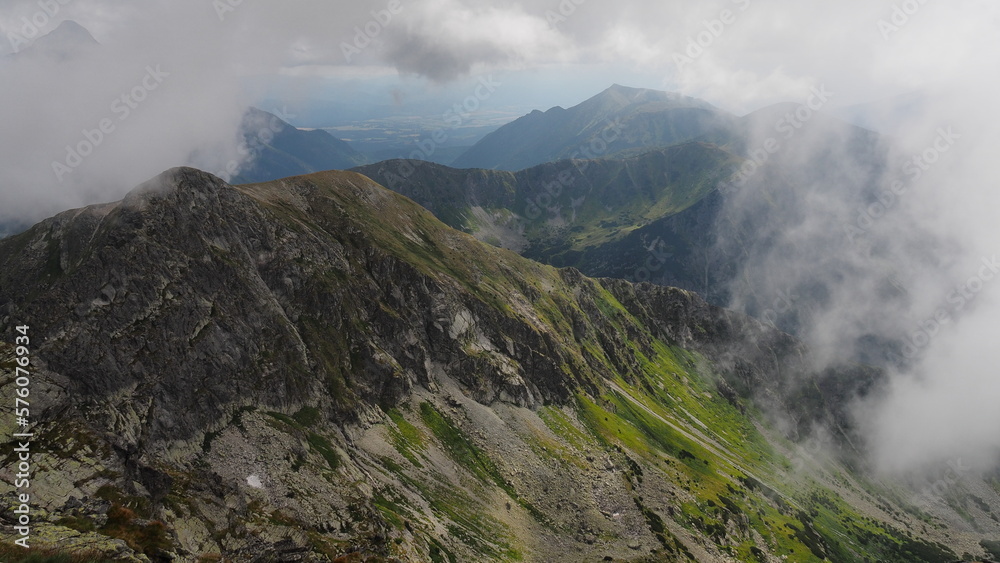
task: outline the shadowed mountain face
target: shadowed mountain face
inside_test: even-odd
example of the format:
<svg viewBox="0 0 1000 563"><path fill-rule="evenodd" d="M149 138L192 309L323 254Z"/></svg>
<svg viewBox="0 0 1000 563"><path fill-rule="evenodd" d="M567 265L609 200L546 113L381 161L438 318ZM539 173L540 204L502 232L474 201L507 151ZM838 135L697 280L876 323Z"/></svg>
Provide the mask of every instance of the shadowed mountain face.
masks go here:
<svg viewBox="0 0 1000 563"><path fill-rule="evenodd" d="M516 171L547 162L566 159L593 159L637 148L663 147L693 140L730 126L735 117L700 100L671 93L615 85L600 94L570 109L555 107L543 113L537 110L506 125L488 135L454 161L455 168L478 168Z"/></svg>
<svg viewBox="0 0 1000 563"><path fill-rule="evenodd" d="M249 154L249 162L237 171L230 181L234 183L249 183L266 181L327 170L338 170L350 168L365 163L365 158L347 143L321 130L301 130L289 124L273 114L251 107L245 114L242 125L243 150Z"/></svg>
<svg viewBox="0 0 1000 563"><path fill-rule="evenodd" d="M36 536L119 560L323 561L346 557L370 561L733 561L946 561L977 543L980 534L922 525L937 518L863 477L848 409L855 397L878 392L882 375L852 364L816 372L807 349L786 334L708 304L692 293L660 286L587 278L577 271L541 265L447 227L413 202L356 173L331 172L234 187L195 169L174 169L134 190L121 202L66 212L0 242L0 331L9 336L20 326L30 335L34 432L39 453ZM0 343L1 392L13 394L16 350ZM796 446L817 424L833 429L833 436L806 450ZM13 433L13 419L3 419L5 436ZM0 492L13 507L9 483Z"/></svg>

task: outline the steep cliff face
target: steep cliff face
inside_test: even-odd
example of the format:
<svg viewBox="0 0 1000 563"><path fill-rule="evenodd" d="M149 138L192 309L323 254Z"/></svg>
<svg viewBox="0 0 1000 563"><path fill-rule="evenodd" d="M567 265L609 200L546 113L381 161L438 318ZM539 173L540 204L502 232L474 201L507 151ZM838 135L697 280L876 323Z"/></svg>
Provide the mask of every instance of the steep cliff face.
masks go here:
<svg viewBox="0 0 1000 563"><path fill-rule="evenodd" d="M30 325L36 446L36 542L123 560L242 561L348 561L613 560L816 561L848 555L888 561L939 561L955 555L946 546L909 536L921 518L878 497L877 489L830 458L843 476L811 472L794 446L770 424L779 419L804 433L820 422L850 437L844 405L877 385L878 374L856 367L814 373L804 349L792 338L677 289L584 277L578 271L540 265L448 228L419 206L355 173L331 172L236 188L195 169L174 169L136 189L119 203L66 212L0 243L0 331L9 336L17 325ZM0 344L0 394L13 393L13 350ZM952 549L975 547L975 533L947 538ZM3 433L10 436L15 421L3 418Z"/></svg>

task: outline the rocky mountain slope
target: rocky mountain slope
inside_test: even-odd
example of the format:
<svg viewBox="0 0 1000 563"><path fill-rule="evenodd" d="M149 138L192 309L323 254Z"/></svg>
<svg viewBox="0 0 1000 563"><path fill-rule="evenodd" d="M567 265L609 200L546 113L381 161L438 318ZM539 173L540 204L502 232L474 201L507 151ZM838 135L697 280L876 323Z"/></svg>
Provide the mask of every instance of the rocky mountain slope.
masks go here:
<svg viewBox="0 0 1000 563"><path fill-rule="evenodd" d="M979 542L998 532L999 480L978 479L977 502L960 508L919 504L903 486L866 478L847 408L854 397L879 391L881 373L855 364L817 370L796 340L749 318L716 308L685 290L588 277L530 261L449 228L413 202L356 173L330 172L235 188L197 169L174 169L135 189L121 202L66 212L0 242L0 393L14 397L15 326L29 325L32 380L34 545L122 561L872 561L949 561L983 553ZM7 524L13 517L13 447L7 447L1 483ZM2 434L12 435L16 420L4 413ZM4 549L12 549L12 526L3 525Z"/></svg>

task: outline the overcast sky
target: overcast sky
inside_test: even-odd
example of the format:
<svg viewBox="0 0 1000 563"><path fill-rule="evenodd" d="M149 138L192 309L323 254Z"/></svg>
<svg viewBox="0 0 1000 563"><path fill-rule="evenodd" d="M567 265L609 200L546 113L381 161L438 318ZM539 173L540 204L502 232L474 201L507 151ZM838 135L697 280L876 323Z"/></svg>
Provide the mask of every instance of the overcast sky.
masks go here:
<svg viewBox="0 0 1000 563"><path fill-rule="evenodd" d="M902 145L918 152L927 147L937 126L955 127L962 135L961 149L911 192L926 194L918 216L934 229L959 237L965 250L955 263L956 276L974 277L978 259L1000 253L997 224L997 71L1000 54L1000 9L994 0L843 0L836 2L789 0L550 0L523 2L504 0L298 0L291 2L236 0L4 0L0 6L0 53L19 54L0 58L0 221L38 219L67 208L120 198L129 188L169 167L191 163L212 171L238 156L233 152L243 108L266 99L324 99L347 105L365 102L407 108L432 99L447 105L471 96L483 77L501 84L483 104L545 109L553 105L572 106L615 83L674 91L703 98L739 115L779 101L805 102L814 86L833 93L828 110L920 90L930 92L931 103L916 114ZM1000 446L996 299L984 290L967 322L949 327L928 346L926 368L916 374L901 374L896 395L872 409L876 434L885 442L884 467L971 454ZM25 47L69 18L89 29L101 46L67 54ZM948 288L927 282L926 302L944 299Z"/></svg>

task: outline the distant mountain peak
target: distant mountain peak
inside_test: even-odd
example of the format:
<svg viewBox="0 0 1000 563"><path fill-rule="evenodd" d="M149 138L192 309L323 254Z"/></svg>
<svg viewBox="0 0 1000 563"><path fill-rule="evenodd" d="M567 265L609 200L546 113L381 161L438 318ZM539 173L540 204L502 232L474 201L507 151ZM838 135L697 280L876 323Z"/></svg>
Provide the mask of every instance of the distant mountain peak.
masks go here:
<svg viewBox="0 0 1000 563"><path fill-rule="evenodd" d="M657 91L645 88L641 88L625 86L617 83L613 83L610 87L606 89L603 93L633 93L649 91Z"/></svg>
<svg viewBox="0 0 1000 563"><path fill-rule="evenodd" d="M615 83L605 90L577 105L566 109L556 106L544 112L535 111L492 132L456 159L452 165L458 168L480 168L519 171L544 162L577 157L594 158L610 156L625 150L662 147L697 139L723 126L731 116L704 101L679 94L649 89L628 87Z"/></svg>
<svg viewBox="0 0 1000 563"><path fill-rule="evenodd" d="M261 182L327 170L348 168L364 164L366 159L347 143L320 129L307 130L299 129L285 120L292 118L277 110L276 114L250 106L245 112L241 126L241 133L250 157L238 171L219 171L220 176L228 176L228 180L236 184Z"/></svg>
<svg viewBox="0 0 1000 563"><path fill-rule="evenodd" d="M615 99L629 104L640 103L665 102L678 103L692 107L709 108L715 109L712 105L702 100L678 93L646 88L627 87L616 83L594 97L590 100Z"/></svg>
<svg viewBox="0 0 1000 563"><path fill-rule="evenodd" d="M56 38L71 38L82 43L89 43L97 45L99 43L92 35L89 30L74 20L64 20L51 32L43 37Z"/></svg>
<svg viewBox="0 0 1000 563"><path fill-rule="evenodd" d="M82 50L100 46L100 44L86 28L73 20L64 20L52 31L38 38L17 54L33 56L42 56L63 62L71 58Z"/></svg>

